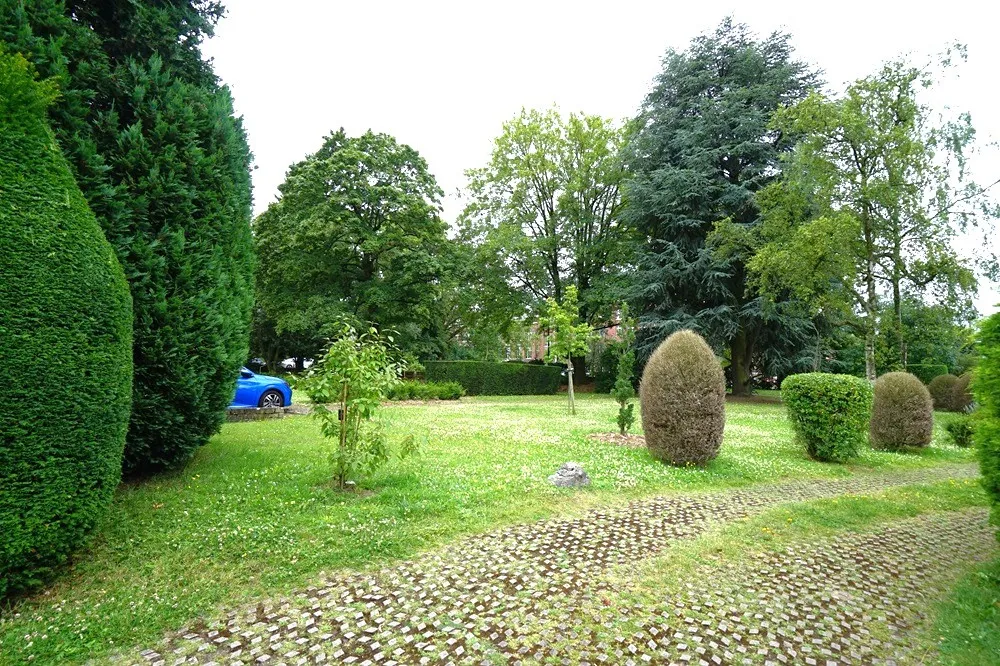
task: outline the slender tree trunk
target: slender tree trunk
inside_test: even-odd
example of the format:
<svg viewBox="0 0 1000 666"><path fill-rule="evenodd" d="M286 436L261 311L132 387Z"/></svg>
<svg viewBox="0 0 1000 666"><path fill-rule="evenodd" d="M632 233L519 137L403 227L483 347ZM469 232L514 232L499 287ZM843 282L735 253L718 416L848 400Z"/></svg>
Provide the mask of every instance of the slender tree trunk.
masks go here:
<svg viewBox="0 0 1000 666"><path fill-rule="evenodd" d="M568 390L569 408L570 414L575 415L575 408L574 385L573 379L574 373L572 361L567 365L568 373Z"/></svg>
<svg viewBox="0 0 1000 666"><path fill-rule="evenodd" d="M736 396L750 395L750 372L751 352L747 336L742 326L730 344L730 351L733 381L732 394Z"/></svg>
<svg viewBox="0 0 1000 666"><path fill-rule="evenodd" d="M347 417L347 408L346 401L348 390L348 384L344 383L342 389L341 398L339 408L340 433L339 444L338 484L340 490L344 490L346 478L346 471L343 464L346 446L347 426L348 422Z"/></svg>

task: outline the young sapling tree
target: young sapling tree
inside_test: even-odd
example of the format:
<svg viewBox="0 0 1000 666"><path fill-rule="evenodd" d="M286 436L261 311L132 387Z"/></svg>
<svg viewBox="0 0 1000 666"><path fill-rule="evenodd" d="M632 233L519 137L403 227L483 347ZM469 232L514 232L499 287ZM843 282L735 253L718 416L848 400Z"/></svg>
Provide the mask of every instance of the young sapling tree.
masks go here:
<svg viewBox="0 0 1000 666"><path fill-rule="evenodd" d="M575 414L575 408L572 357L586 354L594 334L592 328L585 322L580 321L578 294L575 285L566 288L561 304L552 298L546 299L540 323L541 327L549 331L550 339L546 359L552 362L565 362L567 366L569 410L571 414Z"/></svg>
<svg viewBox="0 0 1000 666"><path fill-rule="evenodd" d="M322 356L311 368L305 384L305 391L312 402L312 415L320 421L323 435L338 442L331 455L336 485L343 491L349 482L375 471L387 462L392 452L377 413L389 390L399 382L405 365L393 359L398 357L391 336L383 335L374 326L361 334L352 325L344 324L338 337L330 342ZM399 451L399 458L406 457L416 449L411 435L403 441Z"/></svg>
<svg viewBox="0 0 1000 666"><path fill-rule="evenodd" d="M619 408L617 419L620 434L624 436L634 423L635 419L634 405L633 401L636 396L634 385L635 349L635 333L636 323L635 319L630 317L627 304L622 305L618 330L619 340L617 344L617 371L616 380L611 392L612 396L618 402Z"/></svg>

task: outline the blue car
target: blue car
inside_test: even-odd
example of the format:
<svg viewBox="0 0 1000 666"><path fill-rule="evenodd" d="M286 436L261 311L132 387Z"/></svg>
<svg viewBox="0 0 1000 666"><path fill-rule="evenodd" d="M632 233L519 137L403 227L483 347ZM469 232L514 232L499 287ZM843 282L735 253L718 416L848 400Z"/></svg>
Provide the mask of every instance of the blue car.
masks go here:
<svg viewBox="0 0 1000 666"><path fill-rule="evenodd" d="M229 408L278 408L290 405L292 400L292 392L288 383L279 378L256 374L244 366L240 372L235 395Z"/></svg>

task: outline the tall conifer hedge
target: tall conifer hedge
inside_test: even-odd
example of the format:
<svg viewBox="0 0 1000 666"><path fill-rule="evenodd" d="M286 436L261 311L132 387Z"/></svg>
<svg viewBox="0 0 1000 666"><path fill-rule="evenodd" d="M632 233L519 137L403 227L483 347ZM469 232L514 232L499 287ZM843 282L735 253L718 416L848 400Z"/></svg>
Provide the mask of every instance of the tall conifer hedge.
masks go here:
<svg viewBox="0 0 1000 666"><path fill-rule="evenodd" d="M28 61L0 50L0 361L0 386L4 387L0 408L0 594L30 587L39 582L75 548L106 511L120 478L123 449L129 416L132 375L132 314L128 287L121 267L79 189L45 121L46 107L55 95L53 86L34 81Z"/></svg>
<svg viewBox="0 0 1000 666"><path fill-rule="evenodd" d="M123 0L0 0L0 41L29 57L43 76L56 79L61 92L48 117L79 184L124 267L134 301L134 402L124 462L127 473L144 473L181 465L220 427L248 349L253 272L253 251L250 232L251 200L249 169L251 158L241 121L234 116L231 97L202 57L199 46L223 11L220 3L211 1L131 2Z"/></svg>

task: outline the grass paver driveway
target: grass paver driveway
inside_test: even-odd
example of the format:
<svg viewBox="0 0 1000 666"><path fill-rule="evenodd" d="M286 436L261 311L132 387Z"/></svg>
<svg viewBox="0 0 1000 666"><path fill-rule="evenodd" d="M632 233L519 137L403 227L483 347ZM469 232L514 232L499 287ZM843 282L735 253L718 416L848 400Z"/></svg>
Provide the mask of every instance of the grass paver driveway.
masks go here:
<svg viewBox="0 0 1000 666"><path fill-rule="evenodd" d="M286 598L248 606L212 620L197 622L156 649L145 650L138 663L298 664L557 663L808 663L872 663L880 654L892 659L902 647L901 633L915 623L905 610L959 562L969 567L982 560L994 545L984 509L966 509L983 501L973 481L977 471L972 465L952 465L926 469L764 485L719 492L688 493L634 501L623 507L591 510L573 519L545 520L475 536L413 560L375 572L331 577ZM622 573L621 569L661 555L677 544L791 503L862 500L893 507L906 496L916 517L868 535L850 534L765 556L739 559L739 567L681 569L691 586L665 598L670 585L651 584L652 598L640 603L627 598L643 592L643 572ZM908 515L886 510L871 517Z"/></svg>

